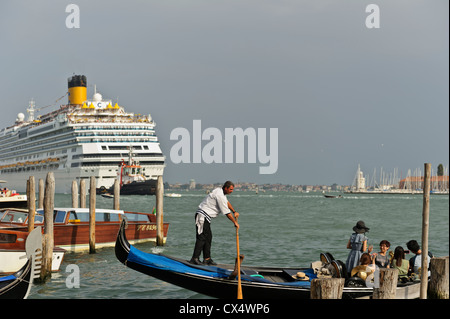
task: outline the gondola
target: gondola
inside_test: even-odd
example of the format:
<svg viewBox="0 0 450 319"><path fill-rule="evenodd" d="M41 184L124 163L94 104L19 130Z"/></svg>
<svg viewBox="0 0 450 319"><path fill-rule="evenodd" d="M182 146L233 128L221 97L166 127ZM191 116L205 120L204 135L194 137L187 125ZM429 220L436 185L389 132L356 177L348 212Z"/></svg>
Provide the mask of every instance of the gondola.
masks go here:
<svg viewBox="0 0 450 319"><path fill-rule="evenodd" d="M38 227L30 233L27 239L26 246L26 250L28 259L25 265L15 273L11 275L3 277L0 277L0 299L26 299L30 291L36 273L39 273L40 269L36 262L38 254L42 253L42 233L41 227Z"/></svg>
<svg viewBox="0 0 450 319"><path fill-rule="evenodd" d="M115 254L119 261L130 268L156 278L193 291L216 298L231 298L236 297L238 280L234 279L228 279L232 272L234 266L230 265L205 266L201 265L194 265L184 260L159 254L153 254L140 251L128 243L125 234L126 221L123 219L117 238L115 249ZM281 270L269 268L259 269L242 267L241 272L242 285L244 298L263 298L268 296L282 298L309 298L309 282L301 281L295 281L290 273L295 274L303 270L297 269L289 269ZM306 276L315 276L311 272ZM275 280L282 281L278 284ZM267 279L271 277L274 281ZM265 278L260 274L264 274Z"/></svg>
<svg viewBox="0 0 450 319"><path fill-rule="evenodd" d="M185 260L161 254L144 253L128 243L125 235L126 221L123 220L116 240L115 251L117 259L128 267L145 274L192 291L216 298L230 299L236 297L238 281L234 279L229 279L233 272L234 265L220 265L214 266L194 265ZM241 266L241 278L243 295L244 299L278 298L285 299L310 299L310 281L317 277L312 268L285 268L253 267ZM355 285L353 287L349 286L343 288L343 298L369 298L373 292L372 288ZM332 261L341 277L345 271L342 262ZM298 280L297 273L303 273L308 280Z"/></svg>
<svg viewBox="0 0 450 319"><path fill-rule="evenodd" d="M32 273L32 266L31 268L32 261L28 260L26 264L18 271L12 275L0 277L0 299L25 299L28 295L32 280L31 281Z"/></svg>
<svg viewBox="0 0 450 319"><path fill-rule="evenodd" d="M125 218L121 224L116 240L115 253L118 260L128 267L142 273L189 290L212 297L225 299L236 298L238 281L233 274L234 265L220 265L214 266L194 265L185 260L161 254L155 254L143 252L129 244L125 235L126 222ZM313 268L285 268L253 267L241 266L241 278L243 295L244 299L310 299L310 281L317 277ZM373 294L373 288L367 287L359 281L352 278L346 278L346 284L343 290L342 299L369 299ZM414 299L419 297L420 291L420 282L413 283L399 283L396 294L396 299ZM326 253L320 256L321 262L329 263L334 270L334 276L345 278L345 265L340 261L332 260L332 254ZM298 278L298 273L303 273L305 278Z"/></svg>

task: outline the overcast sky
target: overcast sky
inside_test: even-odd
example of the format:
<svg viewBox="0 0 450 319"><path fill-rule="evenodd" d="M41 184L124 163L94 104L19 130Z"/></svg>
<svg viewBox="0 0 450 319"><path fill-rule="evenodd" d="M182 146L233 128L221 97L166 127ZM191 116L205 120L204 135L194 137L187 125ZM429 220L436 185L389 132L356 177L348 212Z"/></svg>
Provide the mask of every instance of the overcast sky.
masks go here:
<svg viewBox="0 0 450 319"><path fill-rule="evenodd" d="M166 160L164 181L186 183L193 178L199 183L220 182L227 180L263 183L308 184L351 184L359 163L365 173L372 174L374 170L392 172L395 167L404 178L409 169L423 168L424 163L429 162L435 171L439 163L449 165L449 63L449 2L445 0L370 0L212 0L46 1L2 0L0 4L0 81L1 107L0 128L11 125L19 112L25 113L29 100L34 97L38 108L52 104L67 92L67 78L74 74L85 74L88 80L88 98L92 96L94 83L103 97L118 101L127 111L152 115ZM169 137L175 128L186 128L193 135L193 120L201 120L202 130L212 127L224 134L227 128L266 128L269 140L269 128L278 128L278 168L274 174L259 174L260 160L255 163L217 163L175 164L169 153L177 142ZM66 8L72 2L80 8L80 28L66 28ZM380 28L368 28L366 7L370 4L379 5ZM65 97L55 108L67 101Z"/></svg>

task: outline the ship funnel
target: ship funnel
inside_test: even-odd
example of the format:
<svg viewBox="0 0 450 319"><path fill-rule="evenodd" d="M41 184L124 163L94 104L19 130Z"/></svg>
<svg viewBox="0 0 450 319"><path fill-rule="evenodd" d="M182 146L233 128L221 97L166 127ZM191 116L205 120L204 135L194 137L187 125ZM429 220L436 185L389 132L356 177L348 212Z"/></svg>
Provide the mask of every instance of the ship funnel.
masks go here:
<svg viewBox="0 0 450 319"><path fill-rule="evenodd" d="M82 75L72 75L74 76L68 78L68 90L69 104L80 104L80 105L87 100L87 80L86 76Z"/></svg>

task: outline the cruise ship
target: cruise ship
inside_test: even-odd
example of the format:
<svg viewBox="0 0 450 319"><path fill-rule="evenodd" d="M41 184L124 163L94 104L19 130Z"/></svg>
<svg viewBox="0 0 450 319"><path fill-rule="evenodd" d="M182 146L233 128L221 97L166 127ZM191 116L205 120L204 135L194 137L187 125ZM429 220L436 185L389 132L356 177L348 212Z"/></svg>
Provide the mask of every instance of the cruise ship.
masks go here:
<svg viewBox="0 0 450 319"><path fill-rule="evenodd" d="M36 181L46 178L48 172L54 172L56 193L70 193L73 180L88 179L92 176L96 176L97 188L110 188L117 177L119 167L132 151L134 159L140 163L143 180L156 180L158 176L163 175L165 162L155 130L155 124L151 116L125 112L125 108L104 98L95 89L91 100L87 100L87 78L83 75L74 75L68 78L68 103L49 113L35 117L35 113L41 109L35 107L34 101L30 101L27 119L23 113L19 113L14 124L0 130L0 178L7 181L7 186L22 192L26 190L26 183L30 176L34 176Z"/></svg>

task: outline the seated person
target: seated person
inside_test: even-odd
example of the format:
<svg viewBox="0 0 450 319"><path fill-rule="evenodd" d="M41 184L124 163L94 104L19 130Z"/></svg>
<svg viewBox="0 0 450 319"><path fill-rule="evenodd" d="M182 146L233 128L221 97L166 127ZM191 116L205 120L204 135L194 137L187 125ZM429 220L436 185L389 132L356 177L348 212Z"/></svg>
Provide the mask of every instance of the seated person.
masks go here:
<svg viewBox="0 0 450 319"><path fill-rule="evenodd" d="M358 277L364 280L373 275L375 268L373 261L369 253L363 253L361 256L360 261L360 265L359 265L355 267L351 270L351 277L357 276Z"/></svg>
<svg viewBox="0 0 450 319"><path fill-rule="evenodd" d="M407 244L408 249L413 253L416 255L410 259L409 262L409 274L413 274L420 275L420 271L422 264L422 252L420 248L420 246L416 240L410 240ZM430 261L433 256L432 252L428 252L428 259L427 257L428 269L430 268L429 267ZM432 275L431 274L430 271L428 271L428 276Z"/></svg>
<svg viewBox="0 0 450 319"><path fill-rule="evenodd" d="M390 242L386 240L382 240L380 243L380 252L378 253L373 253L372 256L376 265L380 268L389 268L390 261L390 257L387 253L390 247Z"/></svg>
<svg viewBox="0 0 450 319"><path fill-rule="evenodd" d="M405 259L405 253L404 249L400 246L397 246L395 249L393 259L391 263L391 267L394 269L398 269L398 279L403 282L408 280L409 261Z"/></svg>

